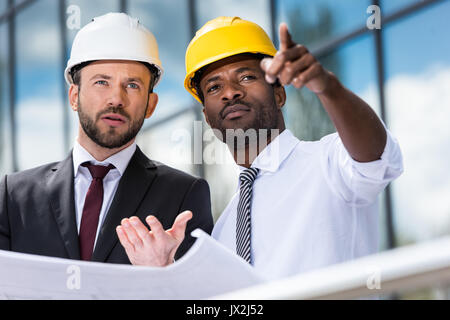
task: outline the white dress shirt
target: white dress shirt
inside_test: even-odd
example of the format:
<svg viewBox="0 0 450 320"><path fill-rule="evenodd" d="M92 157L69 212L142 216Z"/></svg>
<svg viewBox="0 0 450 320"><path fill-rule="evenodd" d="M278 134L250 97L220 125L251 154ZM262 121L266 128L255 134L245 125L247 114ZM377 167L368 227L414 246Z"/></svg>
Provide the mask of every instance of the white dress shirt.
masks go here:
<svg viewBox="0 0 450 320"><path fill-rule="evenodd" d="M104 193L95 242L97 241L98 234L111 204L118 186L120 179L128 165L128 164L136 149L136 144L135 142L128 147L115 154L101 162L97 161L91 154L76 141L73 150L74 180L75 202L75 207L77 227L79 233L81 223L83 208L87 192L92 180L91 174L87 168L80 165L85 162L90 162L95 165L100 165L107 166L111 163L115 168L110 170L104 178L103 181Z"/></svg>
<svg viewBox="0 0 450 320"><path fill-rule="evenodd" d="M375 253L378 249L378 196L388 183L400 175L403 170L401 151L396 141L388 132L387 143L380 160L366 163L359 163L351 158L337 133L325 136L320 141L308 142L298 140L289 130L285 130L257 156L252 166L261 170L253 185L251 212L251 252L256 270L267 279L276 279L356 258L365 255ZM236 253L236 216L239 193L239 185L237 191L215 225L212 236Z"/></svg>

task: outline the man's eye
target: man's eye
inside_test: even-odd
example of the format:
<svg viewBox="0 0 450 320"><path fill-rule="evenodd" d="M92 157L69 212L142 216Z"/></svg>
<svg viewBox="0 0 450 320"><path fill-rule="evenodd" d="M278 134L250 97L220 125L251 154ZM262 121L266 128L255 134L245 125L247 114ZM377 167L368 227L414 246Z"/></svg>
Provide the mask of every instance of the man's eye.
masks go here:
<svg viewBox="0 0 450 320"><path fill-rule="evenodd" d="M135 83L131 83L127 85L129 86L128 87L132 88L133 89L139 89L139 85L138 85Z"/></svg>
<svg viewBox="0 0 450 320"><path fill-rule="evenodd" d="M98 80L100 81L96 81L95 84L103 85L107 85L107 81L103 80Z"/></svg>
<svg viewBox="0 0 450 320"><path fill-rule="evenodd" d="M208 94L209 93L213 92L219 89L219 85L214 85L210 87L207 89Z"/></svg>
<svg viewBox="0 0 450 320"><path fill-rule="evenodd" d="M245 81L252 80L256 78L255 76L251 75L246 75L242 77L242 80Z"/></svg>

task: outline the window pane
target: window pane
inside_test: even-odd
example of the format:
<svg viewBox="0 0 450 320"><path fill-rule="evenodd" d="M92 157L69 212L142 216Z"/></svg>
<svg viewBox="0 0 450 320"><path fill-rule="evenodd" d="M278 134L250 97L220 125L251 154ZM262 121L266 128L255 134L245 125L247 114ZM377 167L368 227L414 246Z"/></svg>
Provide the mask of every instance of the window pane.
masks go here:
<svg viewBox="0 0 450 320"><path fill-rule="evenodd" d="M380 2L380 6L382 11L382 15L386 15L394 13L404 8L417 3L422 2L421 0L394 0L396 1L388 0L381 0Z"/></svg>
<svg viewBox="0 0 450 320"><path fill-rule="evenodd" d="M18 165L20 170L36 166L44 163L61 159L64 155L63 144L62 109L61 92L62 88L60 38L58 24L57 7L52 0L41 0L35 2L19 13L16 20L16 50L17 58L16 108L18 139Z"/></svg>
<svg viewBox="0 0 450 320"><path fill-rule="evenodd" d="M251 0L247 1L237 0L224 1L220 0L197 0L196 4L198 29L210 20L220 16L237 16L243 19L249 20L258 24L271 36L270 13L270 2L267 0Z"/></svg>
<svg viewBox="0 0 450 320"><path fill-rule="evenodd" d="M198 174L193 163L193 133L195 117L193 111L188 111L172 120L147 129L140 132L137 139L137 144L146 155L153 160L158 161L170 166L194 175Z"/></svg>
<svg viewBox="0 0 450 320"><path fill-rule="evenodd" d="M0 2L0 15L2 14L6 11L7 5L7 1L5 0L1 1Z"/></svg>
<svg viewBox="0 0 450 320"><path fill-rule="evenodd" d="M159 97L158 106L152 118L148 120L144 126L149 126L153 123L173 114L180 112L194 103L193 99L183 86L185 73L184 59L185 55L185 51L190 40L187 1L181 1L173 0L165 1L131 0L128 4L128 10L130 15L139 19L155 36L158 43L160 59L164 70L164 74L161 81L155 89Z"/></svg>
<svg viewBox="0 0 450 320"><path fill-rule="evenodd" d="M290 29L292 34L300 43L312 48L320 43L329 39L349 32L366 25L366 21L369 16L366 11L371 2L363 0L346 0L342 1L328 0L301 1L295 0L277 0L278 12L277 23L285 21Z"/></svg>
<svg viewBox="0 0 450 320"><path fill-rule="evenodd" d="M66 5L68 9L70 9L70 6L78 6L80 13L80 17L81 27L85 26L87 23L91 22L94 17L100 16L106 14L110 12L119 12L120 8L119 0L110 0L106 1L102 0L66 0ZM73 38L78 30L74 29L70 33ZM76 12L74 10L68 10L73 14ZM73 39L70 39L70 44ZM69 12L68 16L71 14Z"/></svg>
<svg viewBox="0 0 450 320"><path fill-rule="evenodd" d="M447 198L450 193L450 176L448 168L448 162L450 139L450 128L448 124L450 99L450 43L446 41L450 23L448 16L450 9L450 2L446 1L426 8L396 23L391 24L384 28L385 34L387 75L388 79L386 85L388 121L401 146L404 158L405 172L393 185L394 205L398 237L397 241L400 245L436 237L450 233L450 203Z"/></svg>

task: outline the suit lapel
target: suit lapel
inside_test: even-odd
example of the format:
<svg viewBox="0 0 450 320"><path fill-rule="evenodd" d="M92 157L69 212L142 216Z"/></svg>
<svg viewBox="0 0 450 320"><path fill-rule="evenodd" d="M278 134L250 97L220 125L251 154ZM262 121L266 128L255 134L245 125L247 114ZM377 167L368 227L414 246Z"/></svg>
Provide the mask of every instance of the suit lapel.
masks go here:
<svg viewBox="0 0 450 320"><path fill-rule="evenodd" d="M122 219L134 215L139 207L149 188L156 175L155 164L151 161L137 148L128 166L120 180L118 187L110 208L101 227L92 257L93 261L105 262L109 254L119 239L116 234L116 227L120 224Z"/></svg>
<svg viewBox="0 0 450 320"><path fill-rule="evenodd" d="M70 259L80 259L77 227L76 223L74 197L74 177L72 156L72 152L69 157L52 168L47 178L47 182L46 186L49 193L50 204L62 238Z"/></svg>

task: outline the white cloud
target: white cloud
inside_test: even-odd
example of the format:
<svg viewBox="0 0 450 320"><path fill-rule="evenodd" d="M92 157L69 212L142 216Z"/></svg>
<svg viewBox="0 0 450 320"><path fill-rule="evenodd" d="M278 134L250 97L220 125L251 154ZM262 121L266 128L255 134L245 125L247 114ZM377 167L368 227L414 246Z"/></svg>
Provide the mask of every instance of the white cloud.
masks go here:
<svg viewBox="0 0 450 320"><path fill-rule="evenodd" d="M36 30L31 33L23 32L19 42L19 54L22 53L21 56L27 63L51 63L60 58L61 50L59 30L53 26L41 26Z"/></svg>
<svg viewBox="0 0 450 320"><path fill-rule="evenodd" d="M31 99L21 102L18 106L17 118L18 138L19 169L27 169L47 163L61 160L65 156L63 148L62 114L61 103L56 99L50 99L41 98L37 99Z"/></svg>
<svg viewBox="0 0 450 320"><path fill-rule="evenodd" d="M450 128L449 123L450 99L450 68L434 66L422 74L414 75L397 75L390 79L386 84L387 118L388 126L399 142L403 153L405 171L401 177L393 183L393 194L396 224L398 231L417 240L422 240L434 237L445 232L450 232L450 172L448 168L448 160L450 156ZM369 103L377 108L378 104L375 87L371 84L361 96Z"/></svg>
<svg viewBox="0 0 450 320"><path fill-rule="evenodd" d="M60 58L61 53L60 36L59 29L57 23L57 10L49 10L49 4L43 1L38 1L26 9L17 16L16 27L16 33L18 63L33 64L39 64L39 65L51 63Z"/></svg>

